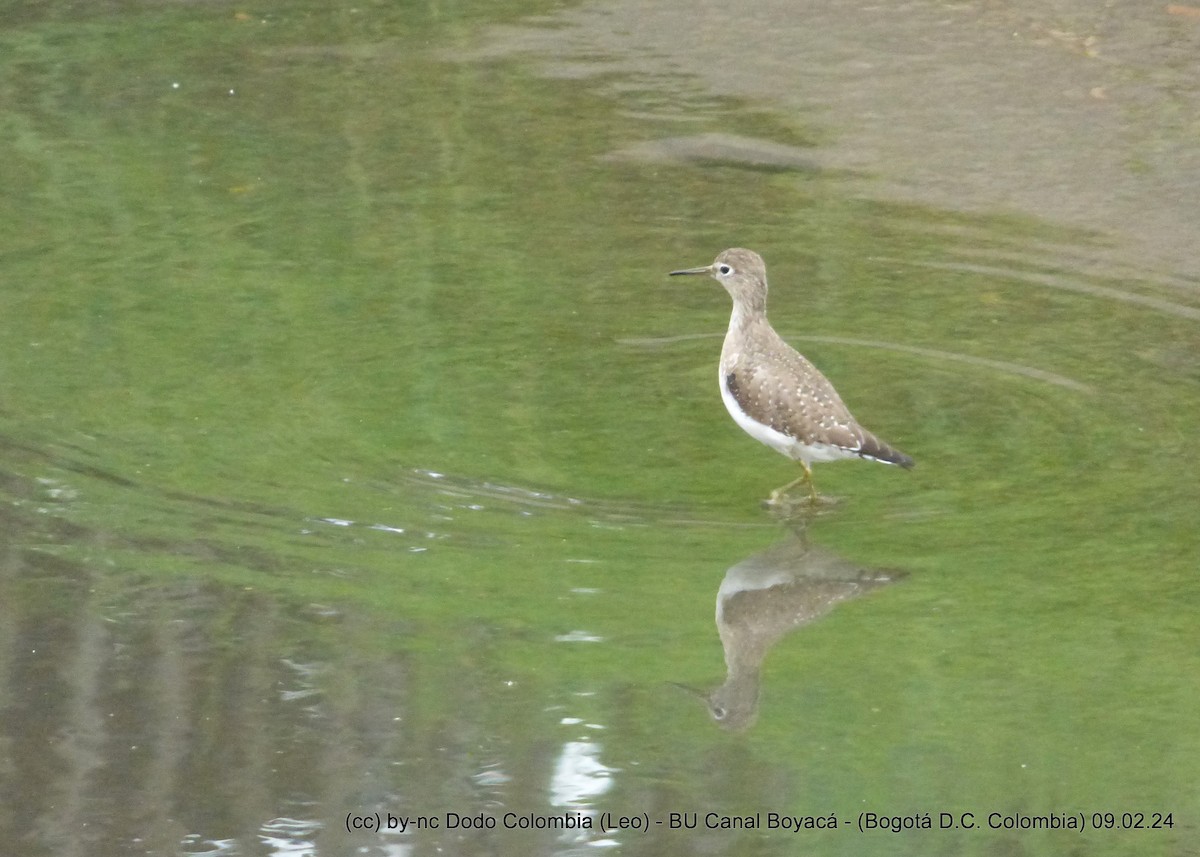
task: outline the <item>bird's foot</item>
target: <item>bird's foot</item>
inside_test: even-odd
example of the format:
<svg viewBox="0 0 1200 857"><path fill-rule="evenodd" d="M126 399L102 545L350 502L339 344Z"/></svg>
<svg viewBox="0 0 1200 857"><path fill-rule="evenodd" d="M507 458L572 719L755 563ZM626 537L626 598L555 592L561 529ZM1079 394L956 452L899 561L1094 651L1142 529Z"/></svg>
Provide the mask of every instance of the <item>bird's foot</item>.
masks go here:
<svg viewBox="0 0 1200 857"><path fill-rule="evenodd" d="M827 508L840 504L842 499L812 492L798 497L788 493L788 486L775 490L766 498L762 502L763 507L773 512L786 517L808 511L817 511L823 508Z"/></svg>

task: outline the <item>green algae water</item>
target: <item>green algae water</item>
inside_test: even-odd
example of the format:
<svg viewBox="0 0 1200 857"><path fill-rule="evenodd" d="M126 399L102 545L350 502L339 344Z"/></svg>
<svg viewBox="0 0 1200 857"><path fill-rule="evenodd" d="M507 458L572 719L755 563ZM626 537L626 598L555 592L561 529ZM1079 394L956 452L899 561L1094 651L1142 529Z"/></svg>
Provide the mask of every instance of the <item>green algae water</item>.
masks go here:
<svg viewBox="0 0 1200 857"><path fill-rule="evenodd" d="M6 5L0 30L0 513L1 849L24 854L979 854L1182 855L1197 835L1200 489L1193 448L1200 415L1200 298L1185 273L1082 263L1104 250L1103 235L1012 213L967 213L851 192L849 175L808 160L837 133L820 119L709 91L685 74L607 71L597 79L478 49L489 28L553 13L558 4L366 4L351 9L288 1L264 11L223 5ZM730 306L716 282L665 276L736 244L756 248L770 264L772 323L831 378L858 418L918 460L912 473L856 461L816 467L817 488L838 501L810 519L778 520L758 505L795 467L740 433L720 405L715 369Z"/></svg>

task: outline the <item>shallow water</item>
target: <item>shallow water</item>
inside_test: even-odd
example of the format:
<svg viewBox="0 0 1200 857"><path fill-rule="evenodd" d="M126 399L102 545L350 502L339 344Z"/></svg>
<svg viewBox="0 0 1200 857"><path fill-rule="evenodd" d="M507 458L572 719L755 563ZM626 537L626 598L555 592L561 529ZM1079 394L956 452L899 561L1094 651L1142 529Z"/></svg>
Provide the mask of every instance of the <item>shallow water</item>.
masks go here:
<svg viewBox="0 0 1200 857"><path fill-rule="evenodd" d="M866 123L746 84L715 61L695 69L649 24L621 45L590 26L605 15L537 3L339 9L292 2L261 15L224 6L9 6L0 38L6 168L0 177L0 661L3 689L0 850L24 854L694 854L1188 854L1197 835L1198 483L1192 448L1200 412L1200 298L1184 251L1196 197L1151 198L1163 183L1185 186L1196 149L1157 111L1191 69L1174 50L1195 37L1181 12L1104 18L1109 45L1149 44L1133 66L1119 53L1038 54L1047 69L1106 58L1102 74L1140 82L1114 137L1148 147L1147 115L1163 121L1151 171L1114 155L1095 168L1115 201L1082 217L1034 182L1008 181L1017 151L978 183L994 138L967 170L960 150L927 194L913 179L934 168L870 155L946 145L922 113ZM729 299L712 280L665 276L734 244L758 248L771 266L773 324L829 375L863 423L918 459L914 472L856 462L817 467L821 514L783 520L758 505L795 467L741 434L721 408L714 375ZM886 23L872 16L838 22L845 65L821 65L834 90L891 80L854 62L855 28ZM1046 154L1071 197L1093 139ZM991 33L995 19L964 4L945 33ZM768 830L769 814L839 820L838 830ZM772 54L777 86L823 59ZM858 830L865 813L893 818L934 829ZM1023 829L1028 817L1082 820L1085 831ZM723 19L675 12L679 36ZM928 66L975 74L957 51ZM947 12L912 3L912 27ZM1026 21L1024 33L1086 31ZM867 142L890 125L887 150Z"/></svg>

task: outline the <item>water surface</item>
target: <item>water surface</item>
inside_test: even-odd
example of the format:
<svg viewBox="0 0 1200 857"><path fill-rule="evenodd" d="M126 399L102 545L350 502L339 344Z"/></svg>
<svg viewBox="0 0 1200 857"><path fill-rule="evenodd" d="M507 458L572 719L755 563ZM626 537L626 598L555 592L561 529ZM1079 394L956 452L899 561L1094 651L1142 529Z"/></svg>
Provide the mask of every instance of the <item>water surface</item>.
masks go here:
<svg viewBox="0 0 1200 857"><path fill-rule="evenodd" d="M1151 165L1111 156L1089 173L1090 151L1106 144L1070 127L1032 173L1063 176L1059 194L970 137L957 137L915 108L902 124L823 110L817 85L787 99L677 45L721 43L725 17L660 8L618 48L593 26L622 8L526 3L340 8L289 1L262 13L225 6L9 6L0 40L5 168L0 181L0 681L4 681L1 849L24 854L694 854L1186 854L1197 834L1197 549L1200 308L1184 235L1196 197L1155 191L1188 173L1197 149L1158 112L1189 67L1173 47L1196 37L1182 14L1023 22L1024 32L1082 33L1079 51L1047 52L1066 35L1023 43L1042 71L1147 75L1107 126L1149 148ZM794 467L740 433L720 407L714 372L729 301L714 281L665 277L735 244L759 249L770 264L774 325L832 378L860 420L919 460L913 473L859 462L818 467L817 487L837 501L810 519L781 521L758 504ZM878 105L902 82L862 64L907 62L973 84L939 97L966 110L980 77L960 54L926 62L880 40L884 19L824 14L844 62L772 48L754 55L789 81L824 67L826 91L858 86ZM990 39L995 12L914 4L910 22ZM888 151L929 151L928 160L865 155L863 128L893 130ZM805 29L765 3L743 22L764 35ZM838 830L765 830L768 813L841 821ZM858 830L862 812L919 824L928 814L935 830ZM1083 818L1087 830L1023 830L1019 818ZM1143 55L1097 54L1084 23ZM1026 84L1029 64L994 72L997 91ZM646 819L650 830L599 830L604 816ZM375 831L373 816L440 821ZM450 826L451 816L496 820L496 829ZM1093 205L1066 204L1091 173ZM936 172L931 190L896 190Z"/></svg>

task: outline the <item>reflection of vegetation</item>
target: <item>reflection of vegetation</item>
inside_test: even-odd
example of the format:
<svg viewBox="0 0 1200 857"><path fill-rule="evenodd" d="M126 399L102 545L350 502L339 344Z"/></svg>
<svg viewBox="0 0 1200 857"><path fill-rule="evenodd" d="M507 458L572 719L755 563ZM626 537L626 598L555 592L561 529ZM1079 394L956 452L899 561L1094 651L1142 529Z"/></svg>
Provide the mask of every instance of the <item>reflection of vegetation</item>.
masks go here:
<svg viewBox="0 0 1200 857"><path fill-rule="evenodd" d="M1127 805L1130 794L1185 811L1163 771L1194 770L1195 673L1196 433L1195 323L1090 295L1040 288L1035 280L909 264L980 260L1016 272L1071 272L1094 238L1011 218L971 217L848 197L835 175L711 164L666 167L597 157L634 141L714 127L802 146L818 134L685 89L673 103L693 121L648 120L579 81L544 80L522 62L456 63L449 57L495 9L476 1L454 22L402 3L357 13L278 3L266 25L209 4L9 25L0 34L0 195L0 422L44 455L26 459L3 447L4 543L5 664L19 663L51 616L65 629L108 627L113 604L148 620L105 669L136 688L140 668L179 668L167 635L178 619L206 642L184 681L155 672L149 695L128 697L165 736L150 755L168 767L178 709L191 704L277 736L304 719L236 718L238 707L277 679L280 657L310 645L335 666L321 685L342 707L315 741L331 768L353 734L365 742L336 775L354 781L394 727L408 743L379 757L428 764L449 791L494 759L517 767L530 794L553 754L561 704L607 725L605 762L625 769L613 801L668 806L707 802L742 811L781 795L797 807L894 806L896 794L933 808L975 794L985 806ZM829 491L848 499L816 534L856 562L917 569L913 584L806 630L804 646L778 645L766 667L772 700L749 744L722 740L659 683L707 679L717 653L711 631L711 588L722 567L762 546L761 531L713 527L705 515L759 522L755 500L780 480L782 463L742 439L720 408L713 368L729 307L715 284L672 285L664 273L734 243L760 248L773 266L773 318L783 334L830 338L805 347L866 423L886 412L888 432L923 462L910 481L831 467ZM418 466L588 501L548 513L411 486L402 476ZM833 337L910 345L1043 368L1091 386L1089 395L964 364L837 343ZM601 497L708 510L695 525L650 526L655 514L596 515ZM81 635L54 664L78 682L92 650ZM1156 285L1074 272L1080 280L1154 295ZM224 733L206 719L186 751L204 755ZM712 333L646 350L617 340ZM602 645L547 642L580 627L604 638ZM39 478L58 479L78 494L49 502ZM98 707L82 706L53 723L85 726ZM445 536L420 554L424 532Z"/></svg>

